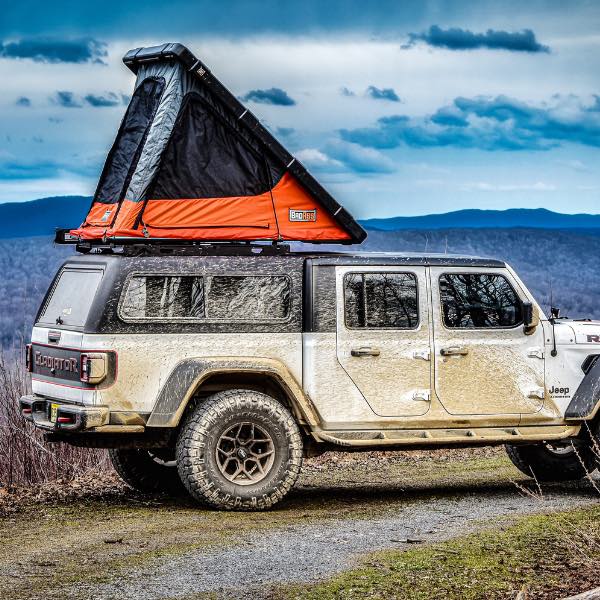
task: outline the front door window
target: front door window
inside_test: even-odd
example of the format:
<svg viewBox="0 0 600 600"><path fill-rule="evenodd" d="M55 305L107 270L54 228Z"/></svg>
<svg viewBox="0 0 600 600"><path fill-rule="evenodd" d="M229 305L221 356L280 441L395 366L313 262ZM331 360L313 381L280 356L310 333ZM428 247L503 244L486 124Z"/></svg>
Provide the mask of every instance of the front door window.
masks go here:
<svg viewBox="0 0 600 600"><path fill-rule="evenodd" d="M431 279L434 297L434 311L435 389L442 404L449 413L456 415L514 415L510 421L517 424L521 414L537 413L543 407L544 387L544 361L540 358L544 345L542 326L531 335L526 335L523 328L522 300L517 291L517 285L505 273L435 267L431 269Z"/></svg>

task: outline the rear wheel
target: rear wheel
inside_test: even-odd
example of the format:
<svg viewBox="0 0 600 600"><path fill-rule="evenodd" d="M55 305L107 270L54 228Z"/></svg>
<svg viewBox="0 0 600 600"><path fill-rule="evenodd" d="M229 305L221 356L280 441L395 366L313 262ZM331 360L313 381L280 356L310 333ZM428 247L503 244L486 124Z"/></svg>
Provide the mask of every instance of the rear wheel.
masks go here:
<svg viewBox="0 0 600 600"><path fill-rule="evenodd" d="M301 435L295 420L286 408L270 396L249 390L231 390L215 394L198 406L191 412L183 426L177 444L177 465L182 480L193 497L216 508L227 510L261 510L270 508L282 499L294 485L301 469L303 452Z"/></svg>
<svg viewBox="0 0 600 600"><path fill-rule="evenodd" d="M583 479L588 473L592 473L597 467L594 453L591 447L584 445L579 445L575 447L570 443L543 443L530 445L506 445L505 448L510 459L517 468L525 474L542 482L577 480Z"/></svg>
<svg viewBox="0 0 600 600"><path fill-rule="evenodd" d="M146 493L166 493L170 495L181 495L186 492L178 473L176 466L174 452L168 449L157 449L153 450L143 449L110 449L109 454L113 466L121 478L134 489Z"/></svg>

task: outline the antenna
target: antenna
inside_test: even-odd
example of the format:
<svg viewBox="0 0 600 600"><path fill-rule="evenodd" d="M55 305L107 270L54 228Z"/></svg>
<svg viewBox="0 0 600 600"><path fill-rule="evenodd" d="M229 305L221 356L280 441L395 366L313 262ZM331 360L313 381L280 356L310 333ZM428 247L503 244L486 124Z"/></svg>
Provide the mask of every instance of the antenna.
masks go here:
<svg viewBox="0 0 600 600"><path fill-rule="evenodd" d="M555 330L555 320L558 316L558 311L554 308L553 301L553 292L552 277L549 273L550 297L550 321L552 328L552 333L553 343L551 353L552 358L557 356L557 350Z"/></svg>

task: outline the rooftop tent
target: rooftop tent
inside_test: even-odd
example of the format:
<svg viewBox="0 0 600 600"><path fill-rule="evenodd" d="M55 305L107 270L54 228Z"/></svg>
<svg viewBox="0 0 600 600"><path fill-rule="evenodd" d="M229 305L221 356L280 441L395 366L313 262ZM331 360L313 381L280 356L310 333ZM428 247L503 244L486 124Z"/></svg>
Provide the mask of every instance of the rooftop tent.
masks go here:
<svg viewBox="0 0 600 600"><path fill-rule="evenodd" d="M188 49L179 44L166 44L162 46L130 50L123 61L137 76L135 90L103 169L91 207L84 223L70 234L80 240L152 239L219 241L287 240L344 243L360 243L367 235L346 210L333 199L306 170L212 74Z"/></svg>

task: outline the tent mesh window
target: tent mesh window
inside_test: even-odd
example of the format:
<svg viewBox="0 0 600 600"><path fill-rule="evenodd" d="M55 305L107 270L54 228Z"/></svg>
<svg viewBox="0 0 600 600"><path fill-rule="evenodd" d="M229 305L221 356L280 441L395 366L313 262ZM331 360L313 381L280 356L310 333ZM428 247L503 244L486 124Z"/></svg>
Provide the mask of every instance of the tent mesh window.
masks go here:
<svg viewBox="0 0 600 600"><path fill-rule="evenodd" d="M282 175L282 171L276 168L239 130L229 123L226 117L206 99L195 93L188 93L184 99L168 144L162 156L160 169L147 195L147 199L181 199L242 197L259 195L269 191Z"/></svg>
<svg viewBox="0 0 600 600"><path fill-rule="evenodd" d="M112 204L120 202L136 166L148 131L158 107L165 83L163 78L148 78L141 83L135 91L121 125L116 139L107 158L94 198L93 203Z"/></svg>

